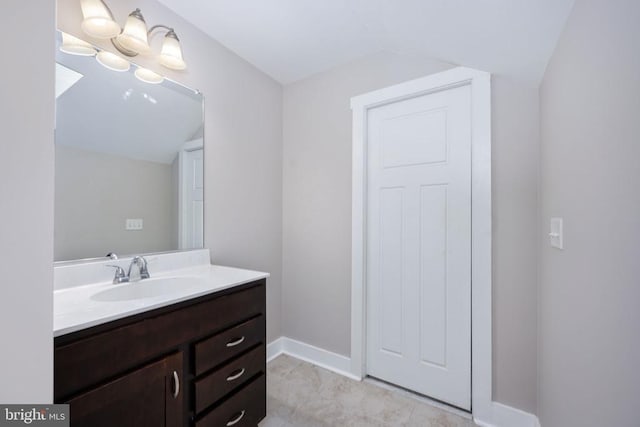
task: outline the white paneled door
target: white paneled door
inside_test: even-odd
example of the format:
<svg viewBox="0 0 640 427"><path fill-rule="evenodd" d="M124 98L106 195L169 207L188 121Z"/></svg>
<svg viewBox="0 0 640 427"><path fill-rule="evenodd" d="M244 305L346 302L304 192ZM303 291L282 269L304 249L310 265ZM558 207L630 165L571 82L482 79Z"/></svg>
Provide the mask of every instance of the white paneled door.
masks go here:
<svg viewBox="0 0 640 427"><path fill-rule="evenodd" d="M471 141L470 86L466 85L391 103L367 110L367 285L367 339L366 368L369 375L468 410L471 405Z"/></svg>

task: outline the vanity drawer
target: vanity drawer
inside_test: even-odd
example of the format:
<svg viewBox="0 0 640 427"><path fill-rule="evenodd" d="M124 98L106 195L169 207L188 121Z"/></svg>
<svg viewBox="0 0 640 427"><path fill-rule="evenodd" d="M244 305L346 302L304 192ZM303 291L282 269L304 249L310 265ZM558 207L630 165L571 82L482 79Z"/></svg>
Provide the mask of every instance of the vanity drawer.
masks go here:
<svg viewBox="0 0 640 427"><path fill-rule="evenodd" d="M254 317L264 312L265 302L265 288L263 280L255 286L226 295L209 297L192 305L161 314L146 313L140 317L132 317L132 323L56 347L54 354L55 375L54 384L54 399L59 400L87 387L95 385L171 351L188 342L200 339L208 334L223 330L246 319Z"/></svg>
<svg viewBox="0 0 640 427"><path fill-rule="evenodd" d="M235 326L196 344L195 349L195 365L196 375L200 375L206 371L213 368L252 347L264 341L265 337L265 315L260 316Z"/></svg>
<svg viewBox="0 0 640 427"><path fill-rule="evenodd" d="M257 374L265 371L266 347L262 344L242 356L235 359L208 375L200 379L195 382L196 413L199 413L232 391L248 381Z"/></svg>
<svg viewBox="0 0 640 427"><path fill-rule="evenodd" d="M196 427L224 427L228 426L241 427L255 427L261 419L266 416L266 378L264 374L259 377L219 406L194 423Z"/></svg>

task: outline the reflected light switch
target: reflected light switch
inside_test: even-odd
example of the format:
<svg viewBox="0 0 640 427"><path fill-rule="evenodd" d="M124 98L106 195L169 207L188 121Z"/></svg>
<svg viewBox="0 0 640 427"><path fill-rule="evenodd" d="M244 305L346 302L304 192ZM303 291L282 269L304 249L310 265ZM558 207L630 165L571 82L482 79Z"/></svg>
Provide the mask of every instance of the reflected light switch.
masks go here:
<svg viewBox="0 0 640 427"><path fill-rule="evenodd" d="M550 230L549 234L550 242L551 247L554 247L559 249L563 249L563 218L551 218L550 223Z"/></svg>
<svg viewBox="0 0 640 427"><path fill-rule="evenodd" d="M143 228L143 219L126 219L125 226L125 230L131 230L135 231L144 229Z"/></svg>

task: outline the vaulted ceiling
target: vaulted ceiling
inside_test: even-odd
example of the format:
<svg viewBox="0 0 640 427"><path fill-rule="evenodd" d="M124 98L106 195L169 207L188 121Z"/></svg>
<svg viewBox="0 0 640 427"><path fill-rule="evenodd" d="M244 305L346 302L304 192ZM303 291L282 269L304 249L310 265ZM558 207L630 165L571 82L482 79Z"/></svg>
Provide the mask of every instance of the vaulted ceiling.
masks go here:
<svg viewBox="0 0 640 427"><path fill-rule="evenodd" d="M540 81L575 0L189 0L159 0L164 4L224 45L281 83L287 84L377 51L386 50L403 54L424 56L509 76L536 84Z"/></svg>

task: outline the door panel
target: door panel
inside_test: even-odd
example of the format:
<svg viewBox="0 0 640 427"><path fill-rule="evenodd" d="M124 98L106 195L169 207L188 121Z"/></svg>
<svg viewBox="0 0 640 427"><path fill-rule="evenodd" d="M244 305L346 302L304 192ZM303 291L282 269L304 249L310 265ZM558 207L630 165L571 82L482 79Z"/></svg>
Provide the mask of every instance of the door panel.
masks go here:
<svg viewBox="0 0 640 427"><path fill-rule="evenodd" d="M470 409L471 316L471 182L470 87L464 86L383 105L368 111L367 144L367 368L368 374L466 409Z"/></svg>
<svg viewBox="0 0 640 427"><path fill-rule="evenodd" d="M442 110L429 111L413 113L384 119L380 125L380 141L382 145L382 167L387 168L434 163L446 161L446 112ZM428 143L423 139L428 135Z"/></svg>
<svg viewBox="0 0 640 427"><path fill-rule="evenodd" d="M403 318L402 286L403 278L402 253L403 240L403 208L403 189L397 188L382 188L380 192L380 247L381 253L379 266L380 288L381 295L380 302L385 301L379 305L380 309L379 323L381 343L381 348L388 352L400 355L404 354L403 343L403 335L396 332L402 330Z"/></svg>
<svg viewBox="0 0 640 427"><path fill-rule="evenodd" d="M174 371L179 382L183 380L182 369L182 353L177 353L173 355L144 367L76 397L67 402L70 406L71 425L75 427L107 427L118 426L127 427L154 426L177 427L182 425L182 418L184 404L183 393L175 386Z"/></svg>
<svg viewBox="0 0 640 427"><path fill-rule="evenodd" d="M446 366L446 323L447 301L446 297L447 285L447 276L446 272L447 256L447 185L430 185L421 187L420 212L420 301L420 362Z"/></svg>

